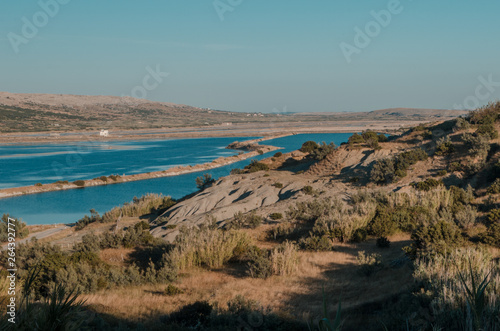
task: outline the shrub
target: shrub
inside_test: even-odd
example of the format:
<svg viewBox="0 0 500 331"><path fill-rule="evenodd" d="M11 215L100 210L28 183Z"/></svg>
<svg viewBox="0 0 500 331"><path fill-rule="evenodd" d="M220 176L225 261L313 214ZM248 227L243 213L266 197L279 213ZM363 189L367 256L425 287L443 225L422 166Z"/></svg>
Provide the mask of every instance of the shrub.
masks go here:
<svg viewBox="0 0 500 331"><path fill-rule="evenodd" d="M419 182L417 183L413 183L412 186L416 189L420 191L429 191L441 185L444 185L442 181L440 179L439 181L432 178L429 178L424 181Z"/></svg>
<svg viewBox="0 0 500 331"><path fill-rule="evenodd" d="M311 187L313 186L306 185L308 186L304 186L302 189L303 192L308 195L313 195L315 192L313 188Z"/></svg>
<svg viewBox="0 0 500 331"><path fill-rule="evenodd" d="M447 171L443 169L444 170L439 170L437 173L438 176L443 176L447 175L448 172Z"/></svg>
<svg viewBox="0 0 500 331"><path fill-rule="evenodd" d="M88 225L95 222L102 222L102 219L99 214L93 209L90 210L91 215L90 217L86 215L75 223L75 228L77 231L81 230L87 226Z"/></svg>
<svg viewBox="0 0 500 331"><path fill-rule="evenodd" d="M283 217L282 213L273 213L269 215L269 219L270 218L273 220L278 220L283 218Z"/></svg>
<svg viewBox="0 0 500 331"><path fill-rule="evenodd" d="M12 229L15 229L15 238L25 238L29 235L29 230L25 223L20 220L16 218L12 218L9 214L3 214L1 219L0 226L0 242L12 242L12 239L8 239L14 237L9 237L9 231L12 236ZM11 229L11 231L8 230Z"/></svg>
<svg viewBox="0 0 500 331"><path fill-rule="evenodd" d="M466 205L455 212L455 221L457 225L461 227L466 229L472 227L476 222L477 216L478 218L478 213L476 209L470 205Z"/></svg>
<svg viewBox="0 0 500 331"><path fill-rule="evenodd" d="M283 184L279 182L277 182L271 185L273 186L280 189L283 188Z"/></svg>
<svg viewBox="0 0 500 331"><path fill-rule="evenodd" d="M415 242L416 253L424 253L428 252L431 253L444 254L448 253L463 242L462 236L458 228L455 224L441 220L429 225L422 225L412 234L412 238Z"/></svg>
<svg viewBox="0 0 500 331"><path fill-rule="evenodd" d="M306 153L313 153L317 148L318 150L319 146L316 142L312 141L305 141L307 142L303 143L301 148L300 149L301 152Z"/></svg>
<svg viewBox="0 0 500 331"><path fill-rule="evenodd" d="M267 164L263 163L260 162L256 160L252 160L250 164L246 166L245 167L246 170L248 170L248 172L252 173L260 171L267 171L269 170L269 166Z"/></svg>
<svg viewBox="0 0 500 331"><path fill-rule="evenodd" d="M488 187L487 192L489 194L496 194L500 193L500 178L498 178Z"/></svg>
<svg viewBox="0 0 500 331"><path fill-rule="evenodd" d="M481 124L476 131L476 134L479 135L483 135L489 138L490 139L494 139L498 138L498 131L497 131L492 123L484 123L486 124Z"/></svg>
<svg viewBox="0 0 500 331"><path fill-rule="evenodd" d="M247 265L247 272L250 277L257 278L266 278L270 277L273 273L271 261L270 261L268 252L266 250L262 250L255 246L254 246L249 249L247 256L248 261Z"/></svg>
<svg viewBox="0 0 500 331"><path fill-rule="evenodd" d="M383 236L389 236L395 233L398 229L398 224L394 220L392 212L389 210L379 206L376 211L376 215L370 222L368 225L368 232L372 235L380 237Z"/></svg>
<svg viewBox="0 0 500 331"><path fill-rule="evenodd" d="M375 253L371 254L366 254L365 251L359 251L358 254L357 258L357 262L360 267L360 270L359 268L360 273L366 276L370 276L371 275L377 271L382 268L381 256L380 255Z"/></svg>
<svg viewBox="0 0 500 331"><path fill-rule="evenodd" d="M461 138L468 150L469 155L473 157L478 157L481 159L485 159L490 149L490 145L488 139L483 135L474 135L467 133L463 133Z"/></svg>
<svg viewBox="0 0 500 331"><path fill-rule="evenodd" d="M384 134L380 133L379 135L378 133L377 139L378 137L378 142L386 142L388 141L388 137Z"/></svg>
<svg viewBox="0 0 500 331"><path fill-rule="evenodd" d="M367 237L367 231L364 229L360 228L355 230L350 241L358 243L366 241Z"/></svg>
<svg viewBox="0 0 500 331"><path fill-rule="evenodd" d="M306 238L302 238L299 242L299 245L301 249L308 251L331 251L332 249L332 243L329 238L325 235L321 236L312 235Z"/></svg>
<svg viewBox="0 0 500 331"><path fill-rule="evenodd" d="M111 175L107 177L114 181L118 181L121 177L120 175Z"/></svg>
<svg viewBox="0 0 500 331"><path fill-rule="evenodd" d="M370 173L370 178L372 181L380 184L393 182L396 177L394 163L392 159L385 158L387 159L377 160Z"/></svg>
<svg viewBox="0 0 500 331"><path fill-rule="evenodd" d="M349 136L348 143L351 145L355 144L359 144L364 143L364 140L362 136L357 133L354 133L350 138Z"/></svg>
<svg viewBox="0 0 500 331"><path fill-rule="evenodd" d="M264 154L263 150L260 149L258 150L257 151L259 155L263 155Z"/></svg>
<svg viewBox="0 0 500 331"><path fill-rule="evenodd" d="M335 150L336 147L334 143L331 143L327 144L324 142L322 142L317 149L314 150L311 154L315 160L320 161L324 159L331 153Z"/></svg>
<svg viewBox="0 0 500 331"><path fill-rule="evenodd" d="M263 220L263 218L262 217L257 215L255 211L252 212L245 215L241 211L235 214L234 213L233 219L230 224L230 228L236 229L247 228L251 228L253 229L258 227L262 224Z"/></svg>
<svg viewBox="0 0 500 331"><path fill-rule="evenodd" d="M391 243L387 237L379 237L376 242L376 246L380 248L390 248L391 244Z"/></svg>
<svg viewBox="0 0 500 331"><path fill-rule="evenodd" d="M185 292L181 289L171 284L169 284L166 288L164 292L165 295L169 296L173 296L184 293Z"/></svg>
<svg viewBox="0 0 500 331"><path fill-rule="evenodd" d="M244 174L245 172L244 170L237 168L233 169L230 172L230 174L234 175L235 174Z"/></svg>
<svg viewBox="0 0 500 331"><path fill-rule="evenodd" d="M453 162L449 165L448 170L451 172L461 171L463 170L463 166L458 162Z"/></svg>
<svg viewBox="0 0 500 331"><path fill-rule="evenodd" d="M121 216L135 217L155 213L160 213L170 208L177 203L170 197L165 197L161 195L155 194L147 194L139 198L134 197L132 203L126 203L120 207L116 207L109 211L105 213L102 217L101 222L105 223L114 222Z"/></svg>
<svg viewBox="0 0 500 331"><path fill-rule="evenodd" d="M100 180L104 182L107 182L108 178L106 176L102 176L98 178L100 179Z"/></svg>
<svg viewBox="0 0 500 331"><path fill-rule="evenodd" d="M453 129L454 132L470 129L470 124L468 121L461 117L460 117L456 119L455 125Z"/></svg>
<svg viewBox="0 0 500 331"><path fill-rule="evenodd" d="M44 185L41 183L36 183L35 186L40 187Z"/></svg>
<svg viewBox="0 0 500 331"><path fill-rule="evenodd" d="M72 183L75 184L77 186L81 187L85 186L85 181L83 180L77 180Z"/></svg>
<svg viewBox="0 0 500 331"><path fill-rule="evenodd" d="M445 136L447 137L442 137L437 140L436 146L436 150L435 154L438 155L443 155L452 154L454 151L454 147L452 142L451 141L449 136Z"/></svg>
<svg viewBox="0 0 500 331"><path fill-rule="evenodd" d="M282 156L284 154L282 152L278 152L274 154L274 158L275 156L277 158Z"/></svg>
<svg viewBox="0 0 500 331"><path fill-rule="evenodd" d="M486 232L480 236L481 241L484 243L500 248L500 222L496 221L498 222L494 222L489 225Z"/></svg>
<svg viewBox="0 0 500 331"><path fill-rule="evenodd" d="M206 188L211 186L215 181L215 179L213 179L211 174L206 173L202 175L204 176L197 177L196 180L196 184L198 189L202 190Z"/></svg>

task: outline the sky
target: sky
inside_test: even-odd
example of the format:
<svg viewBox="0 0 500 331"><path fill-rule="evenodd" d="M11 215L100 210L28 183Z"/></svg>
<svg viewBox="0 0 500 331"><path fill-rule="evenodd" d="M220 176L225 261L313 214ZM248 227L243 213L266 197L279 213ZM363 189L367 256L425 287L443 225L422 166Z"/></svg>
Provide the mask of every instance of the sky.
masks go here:
<svg viewBox="0 0 500 331"><path fill-rule="evenodd" d="M396 107L451 109L473 108L500 99L500 2L496 0L471 1L459 0L373 0L369 1L335 0L148 0L141 1L108 0L18 0L2 2L0 14L0 91L19 93L37 93L132 96L222 110L249 112L323 112L366 111Z"/></svg>

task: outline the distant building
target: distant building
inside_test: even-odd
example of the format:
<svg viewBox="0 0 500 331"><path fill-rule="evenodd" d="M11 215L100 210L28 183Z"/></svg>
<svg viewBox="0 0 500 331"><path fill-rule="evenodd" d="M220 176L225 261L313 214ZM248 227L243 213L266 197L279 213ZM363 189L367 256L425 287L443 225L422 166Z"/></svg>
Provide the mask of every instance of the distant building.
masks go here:
<svg viewBox="0 0 500 331"><path fill-rule="evenodd" d="M102 129L100 132L100 136L103 137L108 137L109 135L109 131L107 130Z"/></svg>

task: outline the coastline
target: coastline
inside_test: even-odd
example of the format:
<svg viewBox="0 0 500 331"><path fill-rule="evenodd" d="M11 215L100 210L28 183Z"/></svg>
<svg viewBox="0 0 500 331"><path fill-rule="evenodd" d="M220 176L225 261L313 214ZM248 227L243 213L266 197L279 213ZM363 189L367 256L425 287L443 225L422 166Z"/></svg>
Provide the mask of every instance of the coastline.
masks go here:
<svg viewBox="0 0 500 331"><path fill-rule="evenodd" d="M94 179L84 180L80 181L85 185L77 185L72 182L64 183L64 182L44 184L40 186L33 185L27 186L0 189L0 199L32 194L36 194L57 191L86 188L87 187L102 186L149 179L175 176L218 168L251 158L261 154L259 152L266 153L281 149L281 147L262 145L257 145L260 142L292 135L295 133L285 133L287 134L275 135L246 141L242 142L246 145L256 145L260 148L257 150L253 150L242 154L224 157L220 157L210 162L195 165L181 166L174 167L167 170L121 176L117 176L113 179L111 175ZM103 177L106 177L106 180L102 180Z"/></svg>

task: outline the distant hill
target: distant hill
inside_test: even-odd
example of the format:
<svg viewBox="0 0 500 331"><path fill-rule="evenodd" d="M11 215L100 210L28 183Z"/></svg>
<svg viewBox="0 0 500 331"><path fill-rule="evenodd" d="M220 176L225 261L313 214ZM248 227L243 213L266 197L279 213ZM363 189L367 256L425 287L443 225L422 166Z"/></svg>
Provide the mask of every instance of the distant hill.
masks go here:
<svg viewBox="0 0 500 331"><path fill-rule="evenodd" d="M128 97L104 96L67 95L59 94L18 94L6 92L0 92L0 132L32 132L55 131L74 131L108 129L149 129L175 127L212 126L227 123L289 122L304 122L379 120L416 120L427 121L439 119L447 119L465 114L465 111L397 108L358 113L298 113L276 114L246 113L222 111L164 102L158 102Z"/></svg>

